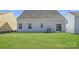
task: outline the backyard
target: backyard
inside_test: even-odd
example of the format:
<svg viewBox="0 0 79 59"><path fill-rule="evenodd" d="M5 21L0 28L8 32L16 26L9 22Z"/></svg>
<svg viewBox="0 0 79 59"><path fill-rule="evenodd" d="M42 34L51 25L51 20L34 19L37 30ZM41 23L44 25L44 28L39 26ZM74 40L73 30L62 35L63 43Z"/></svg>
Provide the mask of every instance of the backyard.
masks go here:
<svg viewBox="0 0 79 59"><path fill-rule="evenodd" d="M17 49L21 48L22 49L27 49L25 48L30 49L50 49L55 48L53 49L58 48L79 48L79 35L77 34L73 34L61 32L53 33L19 33L16 32L12 33L6 33L0 34L0 47L1 49L6 48L6 49L10 48L8 49L14 48L12 49Z"/></svg>

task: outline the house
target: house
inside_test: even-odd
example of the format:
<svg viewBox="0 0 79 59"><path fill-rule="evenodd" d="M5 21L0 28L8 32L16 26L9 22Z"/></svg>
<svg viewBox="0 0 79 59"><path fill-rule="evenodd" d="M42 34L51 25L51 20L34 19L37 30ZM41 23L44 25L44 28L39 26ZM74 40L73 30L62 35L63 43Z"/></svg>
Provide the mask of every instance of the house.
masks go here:
<svg viewBox="0 0 79 59"><path fill-rule="evenodd" d="M65 23L65 19L58 11L54 10L24 10L22 14L18 17L17 22L17 31L20 32L44 32L51 31L49 32L61 31L65 31L65 27L66 27Z"/></svg>
<svg viewBox="0 0 79 59"><path fill-rule="evenodd" d="M7 13L0 13L0 32L12 31L16 31L17 27L17 23L16 18L11 12Z"/></svg>
<svg viewBox="0 0 79 59"><path fill-rule="evenodd" d="M79 12L69 12L64 15L64 16L66 19L66 32L73 33L79 33Z"/></svg>

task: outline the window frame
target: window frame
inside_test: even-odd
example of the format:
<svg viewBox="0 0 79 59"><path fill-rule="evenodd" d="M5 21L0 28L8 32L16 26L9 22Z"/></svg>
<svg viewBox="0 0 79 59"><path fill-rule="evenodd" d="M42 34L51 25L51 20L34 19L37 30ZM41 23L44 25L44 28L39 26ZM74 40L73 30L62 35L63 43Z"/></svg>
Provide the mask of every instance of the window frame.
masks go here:
<svg viewBox="0 0 79 59"><path fill-rule="evenodd" d="M19 29L22 29L22 23L19 23Z"/></svg>
<svg viewBox="0 0 79 59"><path fill-rule="evenodd" d="M44 27L42 23L40 27L43 28Z"/></svg>
<svg viewBox="0 0 79 59"><path fill-rule="evenodd" d="M32 29L32 23L28 23L28 29Z"/></svg>

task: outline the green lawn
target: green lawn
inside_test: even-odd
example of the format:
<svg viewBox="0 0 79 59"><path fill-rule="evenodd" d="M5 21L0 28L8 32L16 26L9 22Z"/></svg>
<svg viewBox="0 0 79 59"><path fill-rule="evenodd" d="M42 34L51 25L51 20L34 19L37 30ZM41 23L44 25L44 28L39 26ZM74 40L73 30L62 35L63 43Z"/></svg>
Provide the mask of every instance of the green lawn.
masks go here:
<svg viewBox="0 0 79 59"><path fill-rule="evenodd" d="M64 33L10 33L0 34L0 48L41 48L39 49L44 48L48 48L46 49L53 48L79 48L79 35L77 34L72 34L66 33L62 32Z"/></svg>

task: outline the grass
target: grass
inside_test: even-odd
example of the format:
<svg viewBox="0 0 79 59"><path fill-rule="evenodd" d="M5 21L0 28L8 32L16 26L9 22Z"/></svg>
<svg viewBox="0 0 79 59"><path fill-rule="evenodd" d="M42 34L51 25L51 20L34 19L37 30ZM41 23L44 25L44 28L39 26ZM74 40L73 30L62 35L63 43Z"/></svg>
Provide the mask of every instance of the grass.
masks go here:
<svg viewBox="0 0 79 59"><path fill-rule="evenodd" d="M17 49L22 48L27 48L30 49L28 48L36 49L34 48L38 49L47 48L45 49L59 48L79 48L79 35L77 34L72 34L66 33L62 32L64 33L8 33L0 34L0 48L2 49L4 48L8 49L9 47L9 49L13 48Z"/></svg>

